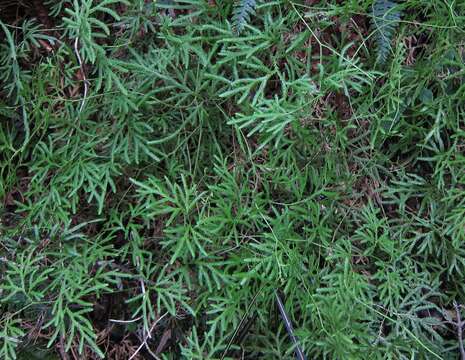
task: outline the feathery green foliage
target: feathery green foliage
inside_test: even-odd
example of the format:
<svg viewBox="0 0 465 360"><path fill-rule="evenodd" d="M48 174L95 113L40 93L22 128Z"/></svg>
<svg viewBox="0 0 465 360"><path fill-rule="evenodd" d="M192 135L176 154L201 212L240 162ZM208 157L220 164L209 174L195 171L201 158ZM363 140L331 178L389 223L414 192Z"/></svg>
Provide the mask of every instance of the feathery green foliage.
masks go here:
<svg viewBox="0 0 465 360"><path fill-rule="evenodd" d="M15 14L0 19L0 359L60 357L124 359L156 356L162 359L227 359L241 358L293 359L293 346L276 310L273 295L278 289L305 355L317 359L455 359L459 353L454 302L464 304L465 271L465 134L463 33L465 8L462 2L412 0L397 6L379 1L273 2L184 0L175 1L63 0L44 2L47 22L32 3L15 9ZM376 53L386 61L383 67L377 66Z"/></svg>

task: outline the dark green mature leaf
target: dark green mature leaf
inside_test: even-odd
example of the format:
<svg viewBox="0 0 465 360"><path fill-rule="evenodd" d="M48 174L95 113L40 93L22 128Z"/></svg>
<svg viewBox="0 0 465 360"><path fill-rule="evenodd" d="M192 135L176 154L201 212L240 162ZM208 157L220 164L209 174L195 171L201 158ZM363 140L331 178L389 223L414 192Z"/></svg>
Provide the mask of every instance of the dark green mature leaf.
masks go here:
<svg viewBox="0 0 465 360"><path fill-rule="evenodd" d="M234 8L232 22L233 22L233 26L237 34L240 34L250 20L251 16L255 14L255 10L257 5L257 0L236 0L235 6Z"/></svg>
<svg viewBox="0 0 465 360"><path fill-rule="evenodd" d="M391 43L393 38L401 16L401 12L398 8L398 4L394 1L390 0L375 0L373 7L373 24L375 29L375 33L377 46L377 56L380 63L384 64L387 60L391 51Z"/></svg>

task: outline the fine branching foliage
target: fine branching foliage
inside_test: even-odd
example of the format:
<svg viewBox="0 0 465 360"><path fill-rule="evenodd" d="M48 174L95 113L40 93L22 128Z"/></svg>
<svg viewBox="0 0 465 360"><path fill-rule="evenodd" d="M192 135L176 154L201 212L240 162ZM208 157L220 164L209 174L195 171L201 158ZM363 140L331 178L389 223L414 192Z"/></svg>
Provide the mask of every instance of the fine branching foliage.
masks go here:
<svg viewBox="0 0 465 360"><path fill-rule="evenodd" d="M119 0L7 1L0 9L0 359L294 359L294 346L275 304L275 294L280 294L302 351L311 359L456 359L460 353L465 284L465 56L464 48L465 8L464 1L421 0L397 1Z"/></svg>

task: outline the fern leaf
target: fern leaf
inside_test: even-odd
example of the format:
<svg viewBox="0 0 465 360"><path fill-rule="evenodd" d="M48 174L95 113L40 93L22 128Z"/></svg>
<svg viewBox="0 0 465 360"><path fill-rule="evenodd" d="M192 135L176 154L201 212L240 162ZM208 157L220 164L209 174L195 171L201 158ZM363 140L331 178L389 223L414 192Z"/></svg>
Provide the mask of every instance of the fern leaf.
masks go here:
<svg viewBox="0 0 465 360"><path fill-rule="evenodd" d="M257 0L237 0L234 8L233 17L233 27L236 33L240 34L246 25L250 20L251 15L255 14L255 9L257 5Z"/></svg>
<svg viewBox="0 0 465 360"><path fill-rule="evenodd" d="M397 3L390 0L375 0L373 7L373 22L376 34L377 52L378 61L382 64L385 63L389 56L391 49L391 42L401 16L401 11L396 7Z"/></svg>

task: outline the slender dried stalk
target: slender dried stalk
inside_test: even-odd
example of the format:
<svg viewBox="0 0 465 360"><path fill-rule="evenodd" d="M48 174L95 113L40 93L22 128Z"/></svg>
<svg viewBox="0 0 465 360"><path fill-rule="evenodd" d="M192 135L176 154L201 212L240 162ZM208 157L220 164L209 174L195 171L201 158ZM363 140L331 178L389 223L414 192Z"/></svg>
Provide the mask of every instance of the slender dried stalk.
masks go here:
<svg viewBox="0 0 465 360"><path fill-rule="evenodd" d="M465 351L463 341L463 327L464 323L461 318L460 306L454 300L454 306L456 313L457 319L456 323L458 340L459 344L459 348L462 360L465 360Z"/></svg>

